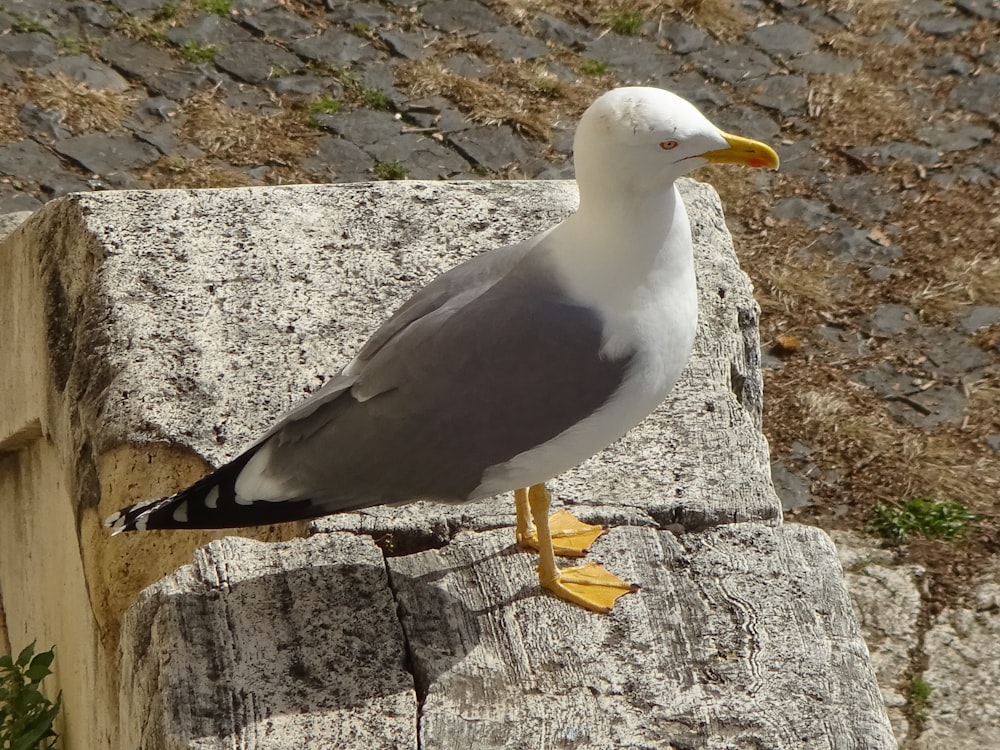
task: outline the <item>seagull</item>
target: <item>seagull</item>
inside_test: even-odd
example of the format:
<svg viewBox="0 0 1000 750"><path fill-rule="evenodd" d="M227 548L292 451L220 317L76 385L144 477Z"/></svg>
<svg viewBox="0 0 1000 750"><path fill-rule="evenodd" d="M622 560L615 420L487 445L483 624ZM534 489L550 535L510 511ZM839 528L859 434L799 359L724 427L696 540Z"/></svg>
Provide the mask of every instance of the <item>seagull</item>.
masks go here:
<svg viewBox="0 0 1000 750"><path fill-rule="evenodd" d="M554 555L582 557L604 528L581 522L564 510L549 517L550 497L544 483L604 449L649 415L673 388L689 358L697 326L696 280L689 218L674 181L703 165L726 162L754 168L778 168L778 155L765 144L721 131L689 102L663 89L624 86L600 95L582 115L574 139L574 160L579 193L579 209L559 224L527 240L486 252L440 275L406 302L373 334L354 359L309 398L295 406L245 451L191 486L171 496L137 503L112 514L104 523L115 533L157 529L246 527L421 500L460 504L514 490L517 543L539 551L538 584L559 597L595 612L608 613L619 598L637 588L594 562L560 569Z"/></svg>

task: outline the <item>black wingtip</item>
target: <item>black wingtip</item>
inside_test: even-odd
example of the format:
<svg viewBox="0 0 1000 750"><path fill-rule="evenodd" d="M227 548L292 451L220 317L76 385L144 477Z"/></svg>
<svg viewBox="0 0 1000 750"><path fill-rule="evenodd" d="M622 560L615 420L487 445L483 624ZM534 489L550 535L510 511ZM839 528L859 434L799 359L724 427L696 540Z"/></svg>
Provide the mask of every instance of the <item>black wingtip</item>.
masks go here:
<svg viewBox="0 0 1000 750"><path fill-rule="evenodd" d="M123 508L104 519L104 526L110 529L113 536L124 532L163 529L218 529L256 526L317 517L324 514L310 499L300 499L277 501L249 501L236 495L235 486L241 471L259 447L258 445L182 491L166 497L143 501Z"/></svg>

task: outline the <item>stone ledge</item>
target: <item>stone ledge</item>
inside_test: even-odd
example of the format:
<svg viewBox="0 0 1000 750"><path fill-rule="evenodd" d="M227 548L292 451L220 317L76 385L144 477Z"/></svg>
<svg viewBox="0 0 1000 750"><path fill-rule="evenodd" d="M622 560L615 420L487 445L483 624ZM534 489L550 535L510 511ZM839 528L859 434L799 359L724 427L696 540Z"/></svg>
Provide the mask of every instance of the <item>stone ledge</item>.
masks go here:
<svg viewBox="0 0 1000 750"><path fill-rule="evenodd" d="M13 641L27 635L59 644L70 749L118 745L117 701L119 623L139 590L170 573L218 533L170 532L107 538L99 519L127 502L176 490L239 450L280 413L344 364L381 320L428 279L474 253L528 236L564 217L575 205L575 185L561 182L399 183L225 190L98 193L72 196L47 205L14 233L0 250L0 313L13 323L12 357L0 362L0 443L11 447L0 469L1 501L15 522L1 526L0 574L6 625ZM754 522L764 529L780 523L780 510L769 480L767 446L760 432L761 389L756 305L736 261L716 196L709 187L686 181L681 185L693 219L702 308L694 359L672 396L650 419L617 444L553 484L558 498L588 517L616 524L706 530L725 523ZM508 498L454 507L419 504L334 517L316 525L398 541L397 550L419 555L473 529L488 538L513 521ZM865 714L851 725L861 747L887 747L877 730L885 716L865 703ZM831 696L871 680L850 655L851 667L831 676ZM17 552L56 538L60 554L28 564ZM246 535L273 541L301 534L301 525L249 530ZM864 645L854 635L841 642L819 641L821 647L858 654ZM147 647L142 633L127 630L121 652ZM843 593L839 576L826 572L825 596ZM125 685L137 678L126 660Z"/></svg>

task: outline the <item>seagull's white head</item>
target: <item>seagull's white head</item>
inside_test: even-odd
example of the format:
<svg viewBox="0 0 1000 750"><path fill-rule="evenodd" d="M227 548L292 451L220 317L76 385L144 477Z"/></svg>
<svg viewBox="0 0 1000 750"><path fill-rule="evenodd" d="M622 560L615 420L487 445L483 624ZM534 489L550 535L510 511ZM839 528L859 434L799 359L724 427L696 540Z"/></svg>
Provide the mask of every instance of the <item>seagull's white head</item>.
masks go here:
<svg viewBox="0 0 1000 750"><path fill-rule="evenodd" d="M756 168L778 168L778 155L766 144L726 133L713 124L691 103L665 90L645 87L625 87L612 90L599 97L583 114L577 130L574 145L574 161L581 194L596 186L623 196L665 191L680 176L708 163L733 163Z"/></svg>

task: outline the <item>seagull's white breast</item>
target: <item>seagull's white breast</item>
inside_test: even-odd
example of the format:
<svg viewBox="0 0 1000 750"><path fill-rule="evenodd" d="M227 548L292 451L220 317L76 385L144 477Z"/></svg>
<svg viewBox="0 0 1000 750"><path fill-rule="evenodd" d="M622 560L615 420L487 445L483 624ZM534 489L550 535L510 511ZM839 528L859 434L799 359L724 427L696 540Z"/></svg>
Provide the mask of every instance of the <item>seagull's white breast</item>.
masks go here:
<svg viewBox="0 0 1000 750"><path fill-rule="evenodd" d="M486 471L472 497L484 497L546 481L584 461L627 433L657 407L673 387L687 363L697 329L697 294L689 222L679 196L675 194L675 210L668 214L666 228L644 232L643 227L633 226L636 237L619 238L625 247L640 247L651 233L658 237L656 250L636 257L623 250L615 259L622 274L609 274L595 262L588 265L587 253L568 259L560 271L570 295L598 311L604 323L602 356L613 358L633 356L625 379L613 396L601 408L554 438ZM629 264L633 264L636 275L629 279Z"/></svg>

